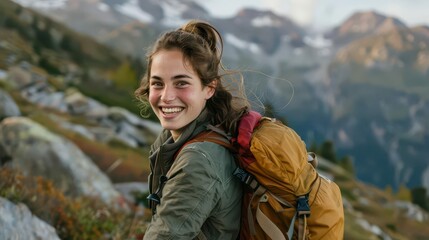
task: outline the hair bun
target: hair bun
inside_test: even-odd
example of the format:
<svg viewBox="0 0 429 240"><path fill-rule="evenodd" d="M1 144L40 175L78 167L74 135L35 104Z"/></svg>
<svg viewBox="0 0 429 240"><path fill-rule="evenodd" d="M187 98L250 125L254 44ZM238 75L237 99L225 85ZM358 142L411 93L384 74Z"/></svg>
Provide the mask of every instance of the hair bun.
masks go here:
<svg viewBox="0 0 429 240"><path fill-rule="evenodd" d="M203 39L208 43L208 45L212 52L221 56L222 52L223 44L222 39L220 36L220 34L213 26L206 22L197 20L192 20L187 23L181 27L180 26L179 30L191 33L197 35ZM217 45L218 41L220 45L218 49Z"/></svg>

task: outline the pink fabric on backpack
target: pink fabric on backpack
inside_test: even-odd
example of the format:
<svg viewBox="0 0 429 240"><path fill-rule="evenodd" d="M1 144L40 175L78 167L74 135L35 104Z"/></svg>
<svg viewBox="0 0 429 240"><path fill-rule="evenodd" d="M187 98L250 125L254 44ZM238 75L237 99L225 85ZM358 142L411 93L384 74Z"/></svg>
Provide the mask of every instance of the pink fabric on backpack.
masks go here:
<svg viewBox="0 0 429 240"><path fill-rule="evenodd" d="M247 114L242 116L238 128L238 134L237 139L232 140L239 144L238 152L241 157L243 161L241 161L245 166L240 166L245 168L250 164L255 161L253 154L250 151L250 143L254 128L259 124L259 121L262 117L262 115L255 111L251 111Z"/></svg>

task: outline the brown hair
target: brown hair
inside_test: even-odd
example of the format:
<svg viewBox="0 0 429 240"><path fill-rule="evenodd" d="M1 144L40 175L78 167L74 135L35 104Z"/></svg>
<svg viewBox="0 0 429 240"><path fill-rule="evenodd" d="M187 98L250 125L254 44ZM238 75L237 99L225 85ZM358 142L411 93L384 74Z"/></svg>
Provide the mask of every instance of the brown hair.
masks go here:
<svg viewBox="0 0 429 240"><path fill-rule="evenodd" d="M244 90L240 89L233 97L232 92L224 86L224 76L234 73L231 71L227 71L223 66L221 62L223 47L223 41L219 32L211 24L201 21L192 20L176 30L164 33L156 42L151 51L147 57L147 69L140 86L135 92L136 97L147 104L149 92L149 83L150 73L153 55L162 50L166 50L179 49L183 54L185 59L190 62L193 69L201 79L203 86L207 86L216 80L216 86L214 95L207 101L206 106L210 116L211 124L220 126L229 133L235 134L237 122L242 114L246 113L250 107L250 105L245 96ZM219 73L222 69L224 74ZM239 86L242 87L242 81Z"/></svg>

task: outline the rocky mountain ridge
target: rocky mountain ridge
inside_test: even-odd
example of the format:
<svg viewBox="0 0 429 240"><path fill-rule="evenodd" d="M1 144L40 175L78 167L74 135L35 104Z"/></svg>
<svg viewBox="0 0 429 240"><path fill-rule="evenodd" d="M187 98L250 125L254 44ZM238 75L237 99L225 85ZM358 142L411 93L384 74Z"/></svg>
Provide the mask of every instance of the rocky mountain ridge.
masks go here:
<svg viewBox="0 0 429 240"><path fill-rule="evenodd" d="M406 24L400 20L394 17L386 16L374 11L370 11L368 12L357 12L352 15L347 19L340 25L334 28L326 33L326 38L334 39L334 43L340 45L344 45L358 38L363 38L367 36L380 34L392 31L393 30L403 28L407 28Z"/></svg>
<svg viewBox="0 0 429 240"><path fill-rule="evenodd" d="M145 55L141 49L148 45L136 43L140 41L150 41L157 36L153 31L159 32L169 28L176 27L190 19L197 18L207 20L218 26L224 34L229 34L247 44L253 44L270 55L278 48L283 37L290 36L292 46L303 46L302 29L287 18L276 15L269 11L260 11L252 9L244 9L235 17L228 19L217 18L211 15L195 1L164 0L160 1L137 0L131 1L116 1L100 0L94 1L80 0L78 1L64 1L63 6L54 6L55 11L51 11L45 7L37 7L36 2L20 1L25 6L31 6L56 20L64 23L76 30L87 34L104 43L131 54ZM124 45L117 43L125 40L120 35L112 32L123 32L134 44L134 49L125 49ZM235 31L241 29L240 34ZM111 39L112 35L116 38ZM109 19L106 23L105 19Z"/></svg>

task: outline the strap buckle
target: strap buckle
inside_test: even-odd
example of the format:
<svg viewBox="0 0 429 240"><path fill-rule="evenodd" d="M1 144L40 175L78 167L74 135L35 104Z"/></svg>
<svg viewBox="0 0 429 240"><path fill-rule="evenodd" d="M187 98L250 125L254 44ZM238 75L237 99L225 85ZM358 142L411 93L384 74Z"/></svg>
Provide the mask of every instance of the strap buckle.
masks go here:
<svg viewBox="0 0 429 240"><path fill-rule="evenodd" d="M254 191L260 186L255 177L243 169L239 167L238 167L234 170L233 175L236 177L242 182L248 186Z"/></svg>
<svg viewBox="0 0 429 240"><path fill-rule="evenodd" d="M308 217L309 215L310 217L310 207L308 201L308 193L307 195L301 196L298 197L297 202L297 216L300 217L304 215Z"/></svg>
<svg viewBox="0 0 429 240"><path fill-rule="evenodd" d="M164 185L168 179L166 176L162 175L161 177L160 175L159 184L157 189L155 192L148 195L147 199L149 202L149 207L153 209L156 205L160 204L161 201L159 195L161 192L164 186Z"/></svg>

